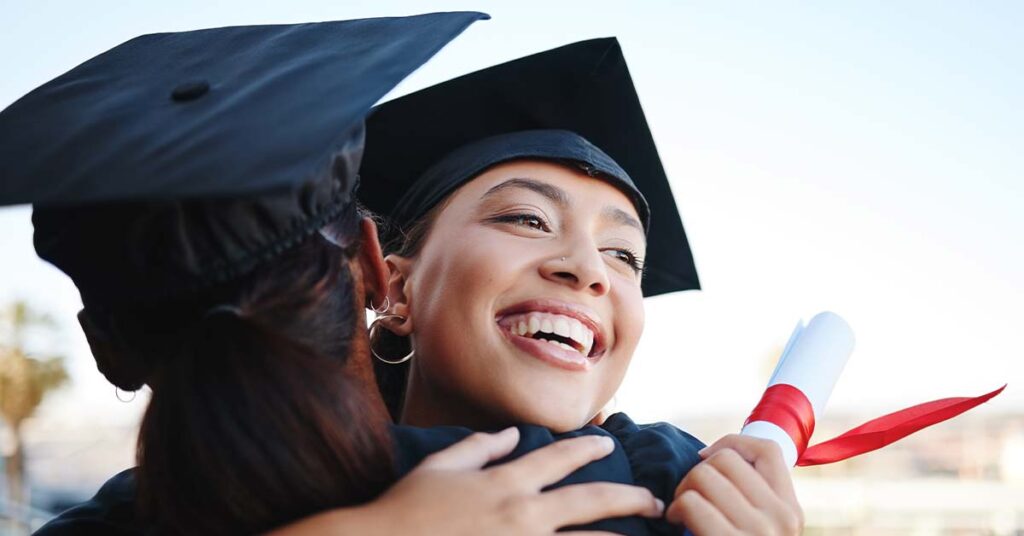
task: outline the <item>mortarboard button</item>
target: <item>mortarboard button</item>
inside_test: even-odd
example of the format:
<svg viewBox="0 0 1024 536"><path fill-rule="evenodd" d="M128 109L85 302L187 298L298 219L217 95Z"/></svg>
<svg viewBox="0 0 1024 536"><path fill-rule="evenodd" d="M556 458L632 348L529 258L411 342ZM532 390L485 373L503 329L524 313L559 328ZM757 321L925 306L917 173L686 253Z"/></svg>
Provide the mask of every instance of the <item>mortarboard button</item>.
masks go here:
<svg viewBox="0 0 1024 536"><path fill-rule="evenodd" d="M209 82L201 80L184 83L174 88L171 94L171 99L176 102L185 102L194 100L204 95L209 91L210 87Z"/></svg>
<svg viewBox="0 0 1024 536"><path fill-rule="evenodd" d="M357 132L375 102L476 20L488 18L484 13L452 12L423 15L288 25L241 26L139 36L91 59L32 92L0 112L0 206L19 203L64 207L116 201L193 200L199 197L236 197L273 192L326 177L321 166ZM232 97L213 104L224 91ZM119 264L108 258L107 267ZM154 105L153 98L168 105Z"/></svg>

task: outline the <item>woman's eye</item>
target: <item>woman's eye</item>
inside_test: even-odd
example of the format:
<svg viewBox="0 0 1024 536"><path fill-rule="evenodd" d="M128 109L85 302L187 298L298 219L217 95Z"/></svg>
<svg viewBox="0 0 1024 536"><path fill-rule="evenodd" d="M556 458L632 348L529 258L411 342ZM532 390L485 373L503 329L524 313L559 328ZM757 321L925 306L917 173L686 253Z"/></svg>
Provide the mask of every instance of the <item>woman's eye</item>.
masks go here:
<svg viewBox="0 0 1024 536"><path fill-rule="evenodd" d="M495 220L504 223L508 223L519 226L523 226L542 231L550 231L549 227L546 221L542 218L538 216L530 214L510 214L497 217Z"/></svg>
<svg viewBox="0 0 1024 536"><path fill-rule="evenodd" d="M611 256L629 266L634 272L639 273L642 271L642 262L633 251L625 249L609 249L603 251Z"/></svg>

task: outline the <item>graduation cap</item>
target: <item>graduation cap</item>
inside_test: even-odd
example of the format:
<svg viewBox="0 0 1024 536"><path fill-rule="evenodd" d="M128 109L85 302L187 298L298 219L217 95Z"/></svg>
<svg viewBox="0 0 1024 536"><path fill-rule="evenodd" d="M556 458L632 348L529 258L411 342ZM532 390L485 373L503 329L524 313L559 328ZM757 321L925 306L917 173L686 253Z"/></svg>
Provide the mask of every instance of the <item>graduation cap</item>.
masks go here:
<svg viewBox="0 0 1024 536"><path fill-rule="evenodd" d="M520 158L568 160L581 165L588 173L611 183L629 196L649 231L643 285L644 296L700 288L691 252L670 187L619 45L615 37L579 42L481 70L379 105L368 119L359 198L368 208L387 217L400 230L418 219L455 189L492 165Z"/></svg>
<svg viewBox="0 0 1024 536"><path fill-rule="evenodd" d="M363 120L373 105L392 88L476 20L488 18L482 13L464 12L303 24L232 27L141 36L107 51L27 94L0 114L0 205L33 202L36 252L73 278L87 304L139 303L172 297L241 275L345 214L354 215L352 196L363 148Z"/></svg>

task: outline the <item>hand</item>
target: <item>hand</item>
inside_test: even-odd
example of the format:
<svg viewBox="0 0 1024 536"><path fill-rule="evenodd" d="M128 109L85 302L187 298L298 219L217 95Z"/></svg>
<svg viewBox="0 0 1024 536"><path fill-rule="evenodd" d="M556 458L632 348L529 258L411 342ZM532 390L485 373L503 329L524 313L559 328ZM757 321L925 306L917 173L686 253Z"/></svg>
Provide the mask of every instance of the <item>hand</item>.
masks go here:
<svg viewBox="0 0 1024 536"><path fill-rule="evenodd" d="M696 535L799 535L803 527L803 514L796 497L790 474L778 446L771 441L733 434L724 437L699 453L704 460L693 468L677 487L674 498L665 515L670 522L684 525Z"/></svg>
<svg viewBox="0 0 1024 536"><path fill-rule="evenodd" d="M364 506L338 509L311 517L275 531L274 536L309 534L552 535L559 528L614 517L637 515L660 518L665 506L645 488L613 483L576 484L545 492L541 489L560 480L581 466L608 455L614 446L609 438L586 436L562 440L527 454L511 462L485 469L483 465L509 454L519 441L518 429L511 428L495 434L478 433L430 456L376 500ZM594 532L576 532L576 534L599 534Z"/></svg>

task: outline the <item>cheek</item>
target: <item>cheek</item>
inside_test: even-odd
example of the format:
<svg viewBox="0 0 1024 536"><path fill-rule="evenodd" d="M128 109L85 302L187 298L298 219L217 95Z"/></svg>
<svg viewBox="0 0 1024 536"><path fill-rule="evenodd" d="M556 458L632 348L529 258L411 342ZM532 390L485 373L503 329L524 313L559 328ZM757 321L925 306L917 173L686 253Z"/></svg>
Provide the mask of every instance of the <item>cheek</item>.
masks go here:
<svg viewBox="0 0 1024 536"><path fill-rule="evenodd" d="M615 330L617 346L628 347L630 357L637 346L645 325L645 313L642 290L634 281L614 281L610 296L615 316Z"/></svg>
<svg viewBox="0 0 1024 536"><path fill-rule="evenodd" d="M616 312L615 333L616 339L613 358L610 364L605 389L614 393L620 384L633 357L645 324L645 316L642 293L637 289L631 288L628 292L624 292L613 297Z"/></svg>
<svg viewBox="0 0 1024 536"><path fill-rule="evenodd" d="M522 255L511 255L507 245L468 230L459 234L460 239L436 244L426 244L416 265L412 279L411 298L417 347L430 354L480 353L484 346L495 344L493 338L498 335L493 318L495 301L510 289L515 288L517 279L522 272ZM452 364L445 357L438 355L436 361L439 366Z"/></svg>

